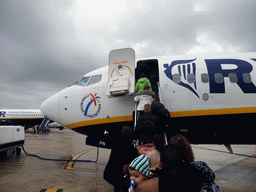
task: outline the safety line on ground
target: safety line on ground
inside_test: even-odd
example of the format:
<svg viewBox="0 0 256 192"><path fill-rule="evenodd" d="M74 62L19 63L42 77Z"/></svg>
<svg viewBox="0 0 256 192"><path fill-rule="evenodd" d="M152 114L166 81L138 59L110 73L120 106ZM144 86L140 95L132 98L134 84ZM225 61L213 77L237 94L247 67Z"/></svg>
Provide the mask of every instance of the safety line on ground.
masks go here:
<svg viewBox="0 0 256 192"><path fill-rule="evenodd" d="M73 164L77 158L78 158L82 155L86 153L95 149L97 148L95 147L96 148L92 148L82 152L74 156L69 162L66 167L66 169L71 170L73 165Z"/></svg>
<svg viewBox="0 0 256 192"><path fill-rule="evenodd" d="M1 161L0 166L3 165L7 165L20 166L29 166L25 164L13 163L2 162Z"/></svg>
<svg viewBox="0 0 256 192"><path fill-rule="evenodd" d="M62 189L41 189L40 192L62 192L64 190Z"/></svg>
<svg viewBox="0 0 256 192"><path fill-rule="evenodd" d="M245 154L231 153L229 152L216 149L214 149L203 147L201 147L193 145L192 146L199 149L209 150L207 151L213 151L217 152L224 153L232 155L241 156L252 158L256 158L254 156L246 155Z"/></svg>
<svg viewBox="0 0 256 192"><path fill-rule="evenodd" d="M71 168L67 170L77 171L81 171L92 172L104 172L104 170L91 169L83 168Z"/></svg>

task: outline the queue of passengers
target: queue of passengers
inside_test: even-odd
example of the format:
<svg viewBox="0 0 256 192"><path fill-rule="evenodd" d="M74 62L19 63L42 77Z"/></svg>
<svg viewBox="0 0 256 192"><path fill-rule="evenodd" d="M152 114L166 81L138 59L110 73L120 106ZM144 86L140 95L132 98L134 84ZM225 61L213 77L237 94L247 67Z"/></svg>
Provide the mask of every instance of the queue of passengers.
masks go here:
<svg viewBox="0 0 256 192"><path fill-rule="evenodd" d="M195 161L191 145L185 137L181 135L172 136L166 146L163 136L163 133L169 125L170 121L170 113L160 101L157 95L152 90L150 82L142 73L141 77L136 84L135 89L137 93L134 99L138 104L137 108L138 114L137 122L134 131L128 126L123 127L121 135L123 138L119 141L111 141L112 145L112 149L109 160L104 171L104 179L113 186L115 192L156 192L160 191L199 192L221 192L219 188L214 182L215 174L205 162L199 161ZM140 146L135 147L134 143L134 139L140 141ZM107 131L105 131L106 140L112 140Z"/></svg>
<svg viewBox="0 0 256 192"><path fill-rule="evenodd" d="M205 162L195 161L191 145L185 137L181 135L176 135L170 138L168 145L165 145L162 135L144 135L141 139L141 145L138 149L133 146L133 132L131 128L125 125L122 130L122 140L114 142L110 157L104 172L104 179L112 185L114 186L114 191L119 192L128 192L132 191L139 192L177 191L208 192L214 191L219 192L221 191L218 186L214 182L215 174Z"/></svg>

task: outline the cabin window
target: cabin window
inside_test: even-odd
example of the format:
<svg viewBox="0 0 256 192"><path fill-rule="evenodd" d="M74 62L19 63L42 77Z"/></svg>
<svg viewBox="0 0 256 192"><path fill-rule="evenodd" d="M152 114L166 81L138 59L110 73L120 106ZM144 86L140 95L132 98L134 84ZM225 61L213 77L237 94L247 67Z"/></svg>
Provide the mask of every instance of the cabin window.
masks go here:
<svg viewBox="0 0 256 192"><path fill-rule="evenodd" d="M215 82L220 84L223 83L224 79L223 75L220 73L215 73L214 77L215 75Z"/></svg>
<svg viewBox="0 0 256 192"><path fill-rule="evenodd" d="M251 79L251 75L248 73L244 73L242 74L243 78L243 81L246 83L251 83L252 82Z"/></svg>
<svg viewBox="0 0 256 192"><path fill-rule="evenodd" d="M94 77L93 75L88 84L88 86L96 83L100 82L102 78L102 75L95 75Z"/></svg>
<svg viewBox="0 0 256 192"><path fill-rule="evenodd" d="M196 79L195 80L195 75L191 73L190 72L187 76L187 81L190 83L194 83Z"/></svg>
<svg viewBox="0 0 256 192"><path fill-rule="evenodd" d="M180 74L175 74L174 73L173 78L174 83L178 83L177 84L181 83L181 78Z"/></svg>
<svg viewBox="0 0 256 192"><path fill-rule="evenodd" d="M87 83L90 78L91 77L83 77L77 84L77 85L86 86Z"/></svg>
<svg viewBox="0 0 256 192"><path fill-rule="evenodd" d="M201 73L201 81L204 83L208 83L209 81L209 75L207 73L203 73L202 75Z"/></svg>
<svg viewBox="0 0 256 192"><path fill-rule="evenodd" d="M237 74L235 73L229 73L228 76L229 74L229 79L231 83L237 83L238 81Z"/></svg>

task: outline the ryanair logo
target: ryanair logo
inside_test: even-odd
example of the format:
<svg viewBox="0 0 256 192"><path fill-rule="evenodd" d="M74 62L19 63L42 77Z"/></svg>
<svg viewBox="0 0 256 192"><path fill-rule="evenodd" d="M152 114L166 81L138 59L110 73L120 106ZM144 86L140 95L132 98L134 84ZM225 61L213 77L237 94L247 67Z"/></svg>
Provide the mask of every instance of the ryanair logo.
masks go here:
<svg viewBox="0 0 256 192"><path fill-rule="evenodd" d="M204 83L209 83L209 93L213 94L218 93L222 94L226 92L225 83L224 78L229 78L231 83L236 83L237 85L245 94L250 93L256 93L256 88L253 82L250 74L253 69L253 65L249 62L244 60L238 59L205 59L204 61L207 69L207 73L200 74L202 80L204 76L206 80ZM170 64L163 64L164 68L166 68L164 72L169 79L183 87L189 90L193 93L199 98L197 87L197 82L196 81L198 73L197 72L197 58L189 60L175 60ZM256 60L255 58L250 58L253 64Z"/></svg>
<svg viewBox="0 0 256 192"><path fill-rule="evenodd" d="M196 77L196 67L195 60L197 59L194 59L190 60L177 60L172 62L170 66L167 65L169 64L164 64L164 66L166 69L164 72L168 78L180 85L188 89L192 92L199 98L199 96L196 90L197 90Z"/></svg>

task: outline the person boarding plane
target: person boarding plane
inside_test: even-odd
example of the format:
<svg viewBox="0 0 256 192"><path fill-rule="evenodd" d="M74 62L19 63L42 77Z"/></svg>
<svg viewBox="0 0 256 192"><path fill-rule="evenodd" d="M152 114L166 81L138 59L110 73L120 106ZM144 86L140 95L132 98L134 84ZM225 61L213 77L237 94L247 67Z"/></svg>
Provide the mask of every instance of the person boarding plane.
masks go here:
<svg viewBox="0 0 256 192"><path fill-rule="evenodd" d="M256 141L253 135L254 129L251 125L254 121L256 109L256 53L219 53L175 56L141 59L135 60L135 51L131 48L112 50L109 55L109 65L88 73L76 84L63 90L44 101L41 106L41 110L44 115L66 127L77 132L88 135L96 135L103 134L104 130L115 132L119 131L122 126L127 125L134 126L134 118L132 114L135 109L134 104L134 88L140 74L136 74L142 66L147 68L149 79L152 72L157 72L157 82L158 86L157 91L161 101L170 112L171 118L171 124L167 131L167 135L175 129L181 134L188 138L191 143L198 144L212 143L217 144L251 144L256 143Z"/></svg>

